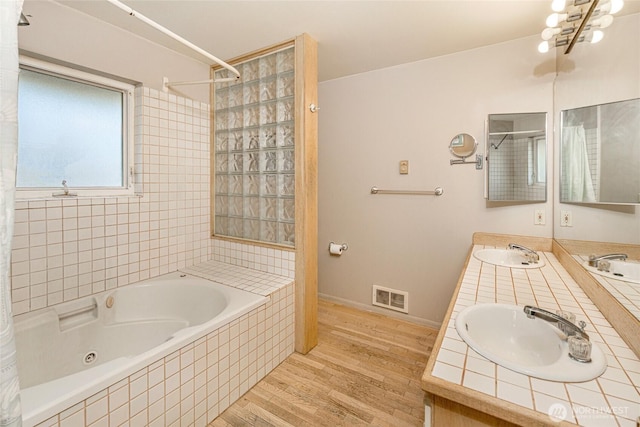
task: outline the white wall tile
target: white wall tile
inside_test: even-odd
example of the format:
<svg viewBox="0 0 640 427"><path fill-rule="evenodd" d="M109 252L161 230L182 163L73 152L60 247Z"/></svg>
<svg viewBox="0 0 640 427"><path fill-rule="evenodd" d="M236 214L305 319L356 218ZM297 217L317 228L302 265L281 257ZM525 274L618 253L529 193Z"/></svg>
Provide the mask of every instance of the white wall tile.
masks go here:
<svg viewBox="0 0 640 427"><path fill-rule="evenodd" d="M27 299L14 299L14 314L19 314L50 305L98 292L204 261L209 259L211 243L209 236L209 145L200 141L207 141L209 129L208 104L199 103L188 108L192 118L181 123L181 132L161 140L154 136L171 125L166 109L146 108L151 103L157 103L158 91L140 88L135 91L138 104L136 111L136 158L144 162L135 167L142 182L135 184L142 196L131 198L96 198L90 199L33 201L17 203L14 245L15 252L12 267L13 290L25 286L24 279L28 280L28 286L62 279L65 286L62 300L58 290L49 290L45 300L36 291ZM154 230L162 235L175 237L158 241L156 246L166 249L156 255L156 268L151 268L149 251L150 235L140 232L150 230L149 219L150 204L156 200L162 200L162 204L154 204L155 212L164 220L154 224ZM177 96L162 102L172 108L185 100ZM91 270L79 271L78 266L85 266ZM197 188L186 183L199 181ZM156 175L147 174L151 170L158 170ZM150 155L162 152L164 157ZM153 121L149 121L152 112L155 116ZM102 274L92 275L98 269ZM139 123L151 123L142 127ZM198 163L198 168L193 167L194 162Z"/></svg>
<svg viewBox="0 0 640 427"><path fill-rule="evenodd" d="M196 425L205 425L230 405L232 399L247 390L293 351L294 339L293 279L296 255L292 251L258 247L248 244L211 240L209 233L209 105L139 87L136 91L136 158L144 161L136 167L136 190L141 196L130 198L97 198L85 200L49 200L17 203L12 274L13 312L19 314L92 294L178 269L185 269L213 258L230 263L224 271L236 274L228 282L266 295L273 294L267 308L259 307L250 314L257 320L250 322L248 317L238 320L234 337L230 336L228 327L213 332L199 342L152 365L51 419L50 425L80 426L87 425L165 425L177 416L194 421ZM284 277L264 274L277 269ZM172 390L177 398L165 395L165 389ZM180 114L169 115L169 111L179 110Z"/></svg>

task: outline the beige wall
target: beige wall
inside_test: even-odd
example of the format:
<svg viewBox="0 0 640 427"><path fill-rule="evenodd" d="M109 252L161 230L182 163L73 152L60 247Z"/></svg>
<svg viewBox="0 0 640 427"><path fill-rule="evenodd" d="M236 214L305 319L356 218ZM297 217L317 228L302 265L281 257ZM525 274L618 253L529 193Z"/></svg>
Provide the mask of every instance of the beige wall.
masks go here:
<svg viewBox="0 0 640 427"><path fill-rule="evenodd" d="M554 105L557 123L562 110L640 97L640 14L615 18L613 25L606 29L604 39L596 45L590 46L577 45L569 56L559 55L558 60L558 72ZM561 239L590 240L596 241L640 244L640 210L635 206L621 206L603 205L599 207L559 203L559 195L555 195L555 218L554 237ZM573 227L559 227L561 210L572 211ZM554 186L559 187L559 171L556 164ZM559 122L556 126L556 146L558 148Z"/></svg>
<svg viewBox="0 0 640 427"><path fill-rule="evenodd" d="M162 77L168 77L170 81L204 80L209 78L209 65L195 60L73 9L51 1L31 1L25 4L24 12L30 14L31 26L19 27L19 48L23 51L27 51L98 71L142 83L145 87L162 90ZM209 103L208 85L181 86L169 93ZM106 7L115 7L105 3Z"/></svg>
<svg viewBox="0 0 640 427"><path fill-rule="evenodd" d="M437 325L442 319L475 231L482 231L548 237L552 236L552 190L550 186L547 203L488 206L483 197L484 173L469 165L450 165L449 142L459 132L469 133L478 139L480 153L485 153L485 120L489 113L549 112L548 129L552 130L553 85L555 66L552 55L539 55L536 50L538 36L324 82L319 86L319 293L371 308L371 286L377 284L409 292L409 315L428 324ZM394 189L431 189L441 185L445 192L442 197L425 196L370 195L370 187ZM349 250L339 257L330 256L327 249L330 241L349 244ZM534 209L545 209L548 220L545 226L534 225ZM410 175L398 175L398 161L405 159L410 161Z"/></svg>

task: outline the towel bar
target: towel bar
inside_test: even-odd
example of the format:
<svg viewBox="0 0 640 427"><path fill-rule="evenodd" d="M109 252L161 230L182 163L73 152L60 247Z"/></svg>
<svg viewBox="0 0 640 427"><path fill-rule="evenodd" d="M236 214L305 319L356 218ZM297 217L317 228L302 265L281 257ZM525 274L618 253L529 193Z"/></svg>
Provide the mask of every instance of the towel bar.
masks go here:
<svg viewBox="0 0 640 427"><path fill-rule="evenodd" d="M391 194L414 195L432 195L439 196L443 195L444 191L442 187L436 187L434 191L408 190L386 190L380 189L375 186L371 188L371 194Z"/></svg>

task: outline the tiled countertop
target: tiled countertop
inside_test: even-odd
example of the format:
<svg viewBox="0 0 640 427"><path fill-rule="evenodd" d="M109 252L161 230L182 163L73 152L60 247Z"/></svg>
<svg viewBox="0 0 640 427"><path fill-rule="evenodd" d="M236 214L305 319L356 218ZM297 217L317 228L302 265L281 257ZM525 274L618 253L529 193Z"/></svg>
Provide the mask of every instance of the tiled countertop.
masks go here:
<svg viewBox="0 0 640 427"><path fill-rule="evenodd" d="M496 399L494 404L506 401L516 405L525 416L529 415L538 421L547 419L550 425L560 420L580 425L603 427L608 426L635 427L640 413L640 361L551 252L539 252L547 263L540 269L512 269L483 263L471 255L463 275L452 312L443 325L446 329L440 347L433 350L434 363L429 363L423 377L423 388L428 391L435 377L440 387L451 385L451 389L459 393L471 390L481 393L483 398ZM607 356L608 367L604 374L595 380L579 383L562 383L536 379L501 367L479 355L462 340L455 329L455 316L465 308L478 303L501 303L538 306L551 311L560 309L574 313L577 320L585 320L591 341L598 345ZM474 245L473 251L494 246Z"/></svg>

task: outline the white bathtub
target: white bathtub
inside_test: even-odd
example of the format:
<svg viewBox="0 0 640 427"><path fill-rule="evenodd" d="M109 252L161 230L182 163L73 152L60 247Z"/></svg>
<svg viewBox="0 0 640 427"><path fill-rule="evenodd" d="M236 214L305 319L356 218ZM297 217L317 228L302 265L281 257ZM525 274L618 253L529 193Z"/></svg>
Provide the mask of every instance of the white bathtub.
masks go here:
<svg viewBox="0 0 640 427"><path fill-rule="evenodd" d="M14 317L24 427L33 426L177 350L267 302L269 298L178 272L22 315Z"/></svg>

